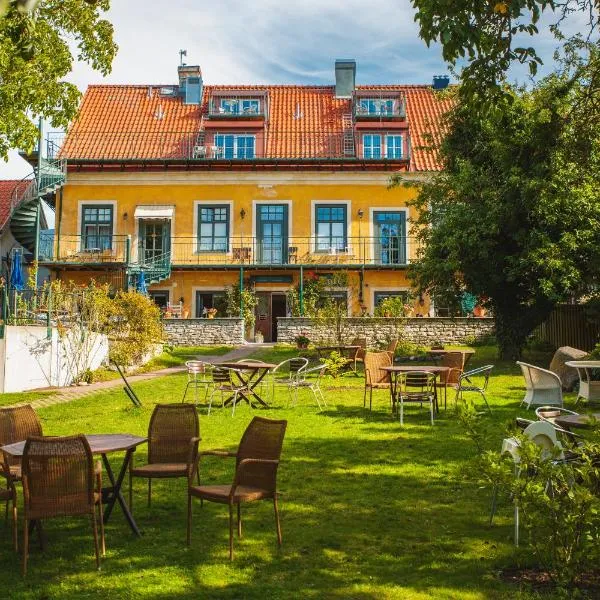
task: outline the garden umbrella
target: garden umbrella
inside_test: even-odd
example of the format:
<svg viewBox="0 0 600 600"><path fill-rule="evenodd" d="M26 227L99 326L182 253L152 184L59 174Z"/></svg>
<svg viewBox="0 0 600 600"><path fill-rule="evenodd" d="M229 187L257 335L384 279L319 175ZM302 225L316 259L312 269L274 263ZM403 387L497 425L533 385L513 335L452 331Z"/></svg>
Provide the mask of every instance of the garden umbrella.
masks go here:
<svg viewBox="0 0 600 600"><path fill-rule="evenodd" d="M14 256L13 261L12 270L10 278L10 287L16 290L23 290L25 286L24 283L23 273L21 261L21 255L16 253Z"/></svg>
<svg viewBox="0 0 600 600"><path fill-rule="evenodd" d="M146 295L148 294L147 286L146 284L144 271L140 271L139 276L138 274L137 289L138 293Z"/></svg>

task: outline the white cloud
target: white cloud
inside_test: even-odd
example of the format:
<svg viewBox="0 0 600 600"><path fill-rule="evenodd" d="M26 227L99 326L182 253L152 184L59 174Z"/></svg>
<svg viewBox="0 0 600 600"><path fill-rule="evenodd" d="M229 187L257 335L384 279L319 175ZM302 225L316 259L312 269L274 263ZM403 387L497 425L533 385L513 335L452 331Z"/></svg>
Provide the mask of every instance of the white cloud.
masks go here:
<svg viewBox="0 0 600 600"><path fill-rule="evenodd" d="M364 0L174 0L169 3L157 0L114 0L108 17L113 23L120 50L114 62L112 73L105 79L86 65L77 64L70 78L83 91L90 83L176 83L180 48L188 49L187 64L200 64L205 83L271 83L332 84L334 80L334 58L356 58L358 63L357 83L429 83L433 75L446 72L439 47L428 48L418 37L418 28L414 21L414 11L409 0L390 0L376 3ZM13 153L8 164L0 165L0 178L22 176L28 167ZM550 55L554 45L546 35L545 50Z"/></svg>

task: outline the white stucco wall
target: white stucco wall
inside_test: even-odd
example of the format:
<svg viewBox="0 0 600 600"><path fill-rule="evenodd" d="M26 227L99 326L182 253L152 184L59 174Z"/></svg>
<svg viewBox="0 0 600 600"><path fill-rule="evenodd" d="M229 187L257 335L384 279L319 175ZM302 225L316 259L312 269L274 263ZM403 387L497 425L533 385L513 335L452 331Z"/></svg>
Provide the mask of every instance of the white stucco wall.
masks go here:
<svg viewBox="0 0 600 600"><path fill-rule="evenodd" d="M87 369L94 370L101 366L108 359L108 338L103 334L87 333L83 342L80 329L69 330L61 337L56 328L52 328L50 338L46 327L30 325L31 326L7 326L4 339L0 341L0 391L4 393L9 392L16 392L51 386L60 387L70 385L76 375Z"/></svg>

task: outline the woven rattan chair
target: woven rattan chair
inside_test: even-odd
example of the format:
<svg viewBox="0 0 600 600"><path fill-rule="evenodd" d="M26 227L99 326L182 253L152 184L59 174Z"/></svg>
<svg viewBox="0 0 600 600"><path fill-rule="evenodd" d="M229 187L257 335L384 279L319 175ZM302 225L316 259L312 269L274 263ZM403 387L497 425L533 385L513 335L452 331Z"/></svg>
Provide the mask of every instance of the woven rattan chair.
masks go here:
<svg viewBox="0 0 600 600"><path fill-rule="evenodd" d="M398 384L398 398L400 413L400 424L403 425L404 409L404 404L409 403L419 403L422 407L423 403L429 403L430 411L431 425L434 425L435 395L435 374L424 371L412 371L410 372L400 373Z"/></svg>
<svg viewBox="0 0 600 600"><path fill-rule="evenodd" d="M99 514L101 550L105 555L105 545L102 509L102 493L101 470L95 469L92 453L87 439L82 435L63 437L29 437L25 445L22 461L22 472L24 503L24 538L22 570L25 577L27 570L29 539L29 523L47 518L86 515L90 517L92 525L97 568L100 569L100 559L96 507Z"/></svg>
<svg viewBox="0 0 600 600"><path fill-rule="evenodd" d="M354 338L351 343L352 346L360 346L355 356L355 361L364 363L365 355L367 351L367 338Z"/></svg>
<svg viewBox="0 0 600 600"><path fill-rule="evenodd" d="M438 389L444 388L444 408L447 408L447 393L448 387L452 388L455 390L458 388L460 377L463 373L465 357L464 353L460 352L448 352L442 356L440 362L441 366L450 367L449 371L439 373L439 377L435 384Z"/></svg>
<svg viewBox="0 0 600 600"><path fill-rule="evenodd" d="M392 358L386 350L385 352L367 352L364 359L365 371L365 384L363 400L363 407L366 407L366 403L367 389L369 392L369 409L372 410L372 398L374 389L386 389L390 391L390 403L391 401L391 373L382 369L382 367L387 367L392 365Z"/></svg>
<svg viewBox="0 0 600 600"><path fill-rule="evenodd" d="M8 521L8 515L9 505L12 504L12 519L13 543L15 551L18 551L18 534L16 494L16 490L13 481L9 478L6 479L5 487L0 485L0 502L6 502L6 512L5 521Z"/></svg>
<svg viewBox="0 0 600 600"><path fill-rule="evenodd" d="M232 485L194 485L194 473L198 468L198 463L189 472L187 538L187 544L191 544L192 510L192 498L229 505L229 557L233 561L233 507L237 506L238 537L242 536L241 503L269 499L273 499L278 543L281 547L282 540L277 501L277 473L287 421L283 420L271 420L255 416L242 436L237 452L211 451L201 452L199 457L210 455L236 458L236 469Z"/></svg>
<svg viewBox="0 0 600 600"><path fill-rule="evenodd" d="M37 437L42 436L42 427L37 415L30 405L22 405L24 406L12 407L0 409L0 446L7 445L25 440L29 437L33 436ZM21 479L21 459L4 455L4 468L10 470L10 476L13 481L17 481Z"/></svg>
<svg viewBox="0 0 600 600"><path fill-rule="evenodd" d="M129 506L132 511L133 478L138 477L148 479L148 506L151 507L152 479L187 477L191 463L195 460L199 440L199 421L196 407L190 404L159 404L155 407L149 423L148 436L148 463L134 468L132 459L130 464L129 493Z"/></svg>
<svg viewBox="0 0 600 600"><path fill-rule="evenodd" d="M396 338L391 340L390 341L385 351L390 354L392 361L394 360L395 353L398 345L400 341Z"/></svg>

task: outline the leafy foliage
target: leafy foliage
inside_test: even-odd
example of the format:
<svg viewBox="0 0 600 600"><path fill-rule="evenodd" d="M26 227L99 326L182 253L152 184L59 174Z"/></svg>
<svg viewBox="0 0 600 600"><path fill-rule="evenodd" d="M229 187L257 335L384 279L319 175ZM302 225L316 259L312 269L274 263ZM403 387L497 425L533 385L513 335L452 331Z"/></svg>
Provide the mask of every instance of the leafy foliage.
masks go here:
<svg viewBox="0 0 600 600"><path fill-rule="evenodd" d="M458 294L465 289L485 300L496 316L497 336L503 358L517 358L529 333L547 316L555 304L586 292L596 280L600 256L600 190L598 183L600 138L597 127L586 120L580 100L589 92L581 73L593 76L597 56L585 64L574 55L562 71L547 78L532 90L511 89L511 102L504 103L501 112L482 117L473 105L459 100L447 118L448 133L439 148L444 170L423 184L415 204L419 215L415 222L415 233L421 242L422 254L410 273L420 291L436 295Z"/></svg>
<svg viewBox="0 0 600 600"><path fill-rule="evenodd" d="M113 40L113 26L100 15L109 9L110 0L41 0L37 3L10 2L4 6L6 12L0 19L0 127L0 157L6 158L9 149L15 147L32 149L37 141L38 132L30 117L49 118L53 127L64 129L75 116L81 95L75 85L62 80L71 72L74 60L84 61L104 75L109 73L117 48Z"/></svg>
<svg viewBox="0 0 600 600"><path fill-rule="evenodd" d="M348 363L348 359L344 357L337 351L333 351L327 358L322 359L322 364L324 364L326 368L326 372L331 375L334 379L339 377Z"/></svg>
<svg viewBox="0 0 600 600"><path fill-rule="evenodd" d="M255 323L255 309L258 303L258 299L255 293L246 287L240 293L240 288L239 284L234 284L226 289L226 295L227 315L230 317L236 317L240 316L240 303L243 302L243 306L242 317L247 328L252 328Z"/></svg>
<svg viewBox="0 0 600 600"><path fill-rule="evenodd" d="M408 316L408 315L412 309L411 305L407 304L405 299L400 296L390 296L385 298L375 307L374 316L379 317L394 317L399 318Z"/></svg>

